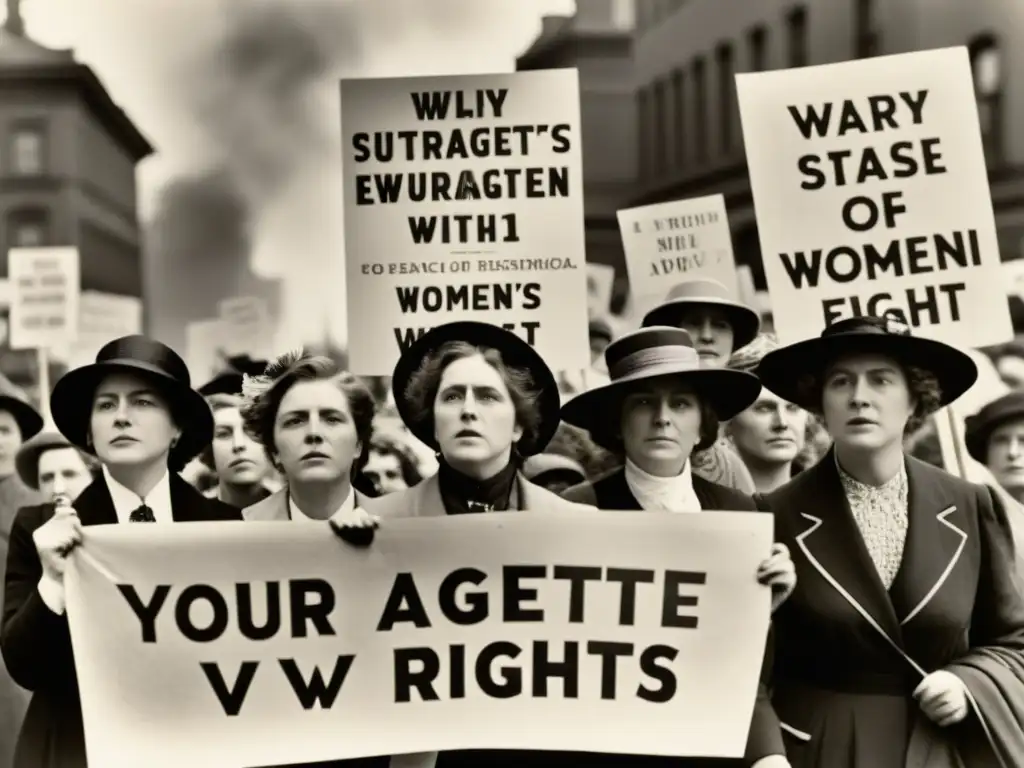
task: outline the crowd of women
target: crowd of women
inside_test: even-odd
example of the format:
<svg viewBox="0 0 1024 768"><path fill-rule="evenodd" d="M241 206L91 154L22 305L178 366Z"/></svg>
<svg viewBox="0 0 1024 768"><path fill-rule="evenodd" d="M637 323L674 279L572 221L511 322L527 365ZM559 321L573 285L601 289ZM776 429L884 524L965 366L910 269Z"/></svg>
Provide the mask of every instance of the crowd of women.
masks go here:
<svg viewBox="0 0 1024 768"><path fill-rule="evenodd" d="M711 280L685 281L644 318L641 328L615 339L592 326L592 346L605 362L606 378L562 403L557 377L527 342L495 325L462 321L436 327L402 354L390 383L403 428L433 455L437 466L426 469L403 439L374 428L380 409L367 383L328 359L294 352L269 362L236 359L230 370L195 390L183 359L166 346L140 335L114 340L99 351L95 364L69 371L52 389L50 407L56 432L45 431L37 411L9 392L0 401L0 440L15 448L8 474L42 496L32 504L8 495L1 501L19 507L10 525L0 642L8 673L31 697L13 752L16 768L85 766L84 738L63 595L63 570L86 525L226 520L328 523L348 547L373 547L376 529L408 516L611 510L676 514L744 510L773 515L777 540L752 578L771 588L772 622L745 755L738 760L540 752L454 752L428 756L435 767L487 766L831 768L1024 766L1024 603L1015 564L1013 492L971 483L908 454L905 441L929 416L963 396L979 376L975 359L958 349L911 335L910 328L891 318L860 317L838 322L811 340L783 347L760 331L760 316ZM968 448L985 463L1012 462L1024 486L1024 399L1017 395L980 413L969 425ZM401 758L383 757L328 764L387 768ZM215 485L184 469L197 457L216 479Z"/></svg>

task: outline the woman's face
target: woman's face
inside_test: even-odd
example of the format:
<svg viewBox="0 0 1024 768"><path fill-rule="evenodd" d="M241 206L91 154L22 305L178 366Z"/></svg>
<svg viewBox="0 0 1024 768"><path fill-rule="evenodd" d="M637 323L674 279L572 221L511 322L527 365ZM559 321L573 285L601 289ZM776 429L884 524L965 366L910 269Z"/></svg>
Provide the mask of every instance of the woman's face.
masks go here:
<svg viewBox="0 0 1024 768"><path fill-rule="evenodd" d="M220 482L235 486L250 486L262 482L269 469L269 463L263 448L245 433L239 407L220 406L214 409L214 434L211 448L216 472Z"/></svg>
<svg viewBox="0 0 1024 768"><path fill-rule="evenodd" d="M275 455L289 483L332 483L348 477L354 460L359 454L360 446L348 399L333 380L298 381L290 388L282 399L275 419L274 430Z"/></svg>
<svg viewBox="0 0 1024 768"><path fill-rule="evenodd" d="M684 308L676 327L686 330L689 334L704 366L716 368L725 367L734 349L734 332L727 313L714 307L696 306Z"/></svg>
<svg viewBox="0 0 1024 768"><path fill-rule="evenodd" d="M21 431L17 421L11 412L4 410L0 410L0 479L13 475L15 471L15 457L23 442Z"/></svg>
<svg viewBox="0 0 1024 768"><path fill-rule="evenodd" d="M822 411L826 427L838 447L850 449L872 451L897 443L902 443L905 427L916 407L903 368L894 360L883 355L864 354L847 356L830 365L824 377L822 397Z"/></svg>
<svg viewBox="0 0 1024 768"><path fill-rule="evenodd" d="M762 389L757 401L730 421L728 427L730 435L737 450L746 462L755 462L764 466L792 463L804 446L809 412L780 398L766 388Z"/></svg>
<svg viewBox="0 0 1024 768"><path fill-rule="evenodd" d="M49 449L40 454L37 468L39 490L45 499L51 500L58 496L64 496L72 503L93 480L92 474L78 450L73 447L58 447Z"/></svg>
<svg viewBox="0 0 1024 768"><path fill-rule="evenodd" d="M682 471L694 448L700 439L701 417L700 402L693 392L681 386L677 380L670 377L650 380L639 385L625 396L622 407L620 426L626 456L643 470L653 475L667 477L678 475Z"/></svg>
<svg viewBox="0 0 1024 768"><path fill-rule="evenodd" d="M1024 487L1024 417L1005 422L993 430L988 442L986 461L986 465L1001 486L1012 493L1019 493Z"/></svg>
<svg viewBox="0 0 1024 768"><path fill-rule="evenodd" d="M518 423L514 404L507 386L500 373L479 354L455 360L444 369L434 404L434 422L435 438L442 454L450 465L473 476L487 477L497 473L506 465L510 457L512 445L522 437L522 430Z"/></svg>
<svg viewBox="0 0 1024 768"><path fill-rule="evenodd" d="M96 389L90 423L90 430L93 448L100 461L109 466L137 466L155 463L166 463L172 443L180 434L180 430L175 423L167 401L146 379L127 373L115 373L106 377Z"/></svg>
<svg viewBox="0 0 1024 768"><path fill-rule="evenodd" d="M394 452L387 450L370 450L367 462L362 471L365 478L372 483L380 495L384 495L406 489L407 485L404 478L400 459Z"/></svg>

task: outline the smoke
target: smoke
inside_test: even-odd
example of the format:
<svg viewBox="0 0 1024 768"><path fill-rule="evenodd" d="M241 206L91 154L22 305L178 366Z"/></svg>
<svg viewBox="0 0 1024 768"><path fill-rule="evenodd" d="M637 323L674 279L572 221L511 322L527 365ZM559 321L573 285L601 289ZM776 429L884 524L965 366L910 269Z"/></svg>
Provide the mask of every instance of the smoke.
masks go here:
<svg viewBox="0 0 1024 768"><path fill-rule="evenodd" d="M195 171L168 184L159 195L150 231L147 296L154 335L183 344L185 323L214 315L217 301L245 290L260 292L260 281L248 269L260 225L287 197L295 195L296 179L336 161L336 102L323 101L325 87L336 93L335 79L346 72L357 71L370 46L400 46L403 37L421 35L453 39L488 22L487 3L480 0L230 0L223 4L219 18L199 20L195 36L181 43L193 48L169 85L167 97L186 112L197 141L190 154ZM304 251L342 252L340 241L287 254L289 272L310 274L313 286L325 260ZM332 207L307 196L303 208L322 207L324 217L341 216ZM302 231L295 240L308 243L311 233ZM334 115L324 115L324 104L333 103ZM308 230L309 212L300 217Z"/></svg>

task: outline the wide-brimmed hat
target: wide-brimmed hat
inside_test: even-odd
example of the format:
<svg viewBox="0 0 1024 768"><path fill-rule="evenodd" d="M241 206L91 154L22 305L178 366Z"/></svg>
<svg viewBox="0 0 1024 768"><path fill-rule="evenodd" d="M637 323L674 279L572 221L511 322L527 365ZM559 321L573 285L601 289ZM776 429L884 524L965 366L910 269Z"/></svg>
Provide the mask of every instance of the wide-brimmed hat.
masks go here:
<svg viewBox="0 0 1024 768"><path fill-rule="evenodd" d="M761 320L757 311L733 299L728 290L723 284L715 280L706 278L696 278L681 282L673 287L663 302L648 312L643 318L642 327L664 326L675 327L682 309L692 307L713 307L723 312L733 330L734 340L733 348L738 349L752 342L760 330Z"/></svg>
<svg viewBox="0 0 1024 768"><path fill-rule="evenodd" d="M783 347L765 355L757 369L757 373L764 385L781 398L813 412L820 412L821 404L818 400L820 386L806 387L806 376L820 380L827 368L839 357L852 354L879 354L932 373L938 381L941 390L940 407L950 404L971 388L978 376L977 365L968 354L939 341L912 336L909 325L897 319L864 316L841 320L826 328L820 336Z"/></svg>
<svg viewBox="0 0 1024 768"><path fill-rule="evenodd" d="M988 443L994 431L1007 422L1024 418L1024 391L1012 391L987 404L975 414L965 419L965 441L968 452L974 459L983 464L987 462Z"/></svg>
<svg viewBox="0 0 1024 768"><path fill-rule="evenodd" d="M19 427L22 440L28 440L40 432L45 424L39 412L28 402L23 392L0 373L0 411L6 411L10 413Z"/></svg>
<svg viewBox="0 0 1024 768"><path fill-rule="evenodd" d="M57 432L48 430L40 432L22 444L15 457L15 466L18 476L26 486L39 491L38 472L39 458L45 452L52 449L69 448L76 448L65 437Z"/></svg>
<svg viewBox="0 0 1024 768"><path fill-rule="evenodd" d="M520 454L526 456L542 452L556 432L559 424L560 397L557 382L553 373L533 347L513 333L495 325L473 321L459 321L438 326L425 333L403 352L393 372L392 387L396 406L402 420L415 437L434 450L438 450L431 419L424 419L415 411L406 392L413 376L428 358L447 343L462 341L477 347L497 349L507 367L529 370L539 395L536 405L539 422L538 435L534 445L518 447Z"/></svg>
<svg viewBox="0 0 1024 768"><path fill-rule="evenodd" d="M571 458L560 454L546 453L541 453L530 457L524 462L523 473L527 480L534 481L542 480L550 473L556 473L577 478L576 482L584 482L587 478L586 472L580 463Z"/></svg>
<svg viewBox="0 0 1024 768"><path fill-rule="evenodd" d="M168 400L177 418L181 420L177 425L183 432L171 451L170 464L182 466L197 455L212 440L214 425L212 413L203 396L191 388L190 374L183 359L168 346L144 336L132 335L113 340L99 350L95 363L71 370L58 380L52 391L50 401L52 417L57 428L72 444L90 453L96 453L88 441L90 419L95 391L104 378L114 373L128 373L147 379Z"/></svg>
<svg viewBox="0 0 1024 768"><path fill-rule="evenodd" d="M247 355L241 355L228 358L226 368L197 390L204 396L219 394L236 395L241 393L243 377L247 375L251 377L263 375L269 361L260 359L254 359Z"/></svg>
<svg viewBox="0 0 1024 768"><path fill-rule="evenodd" d="M761 382L752 374L721 368L703 367L690 334L682 329L655 326L641 329L621 337L609 345L604 352L609 374L609 383L578 394L562 407L562 419L569 424L588 430L593 441L606 448L616 444L622 399L633 384L666 376L682 377L701 400L709 405L721 421L728 420L754 403L761 392Z"/></svg>

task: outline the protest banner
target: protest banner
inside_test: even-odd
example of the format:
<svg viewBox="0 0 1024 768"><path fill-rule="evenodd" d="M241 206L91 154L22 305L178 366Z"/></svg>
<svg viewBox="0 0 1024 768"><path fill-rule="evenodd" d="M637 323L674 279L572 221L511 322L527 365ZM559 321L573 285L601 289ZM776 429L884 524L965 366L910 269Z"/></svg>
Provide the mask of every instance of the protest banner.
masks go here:
<svg viewBox="0 0 1024 768"><path fill-rule="evenodd" d="M822 66L737 75L738 95L761 248L777 333L784 344L818 335L822 328L852 315L890 316L914 328L916 334L967 347L1000 343L1013 336L1000 267L1000 257L967 49L960 47L873 58Z"/></svg>
<svg viewBox="0 0 1024 768"><path fill-rule="evenodd" d="M518 333L556 368L583 368L587 363L586 283L578 78L574 69L488 75L341 80L345 240L350 366L359 375L390 375L402 350L431 327L457 320L487 321Z"/></svg>
<svg viewBox="0 0 1024 768"><path fill-rule="evenodd" d="M228 356L247 354L254 358L261 358L269 352L269 343L273 336L273 325L266 300L257 296L240 296L221 300L218 304L218 318L221 323L221 350Z"/></svg>
<svg viewBox="0 0 1024 768"><path fill-rule="evenodd" d="M673 287L684 280L699 278L710 278L719 281L738 297L740 293L724 197L719 194L619 210L617 215L632 293L647 310L664 300Z"/></svg>
<svg viewBox="0 0 1024 768"><path fill-rule="evenodd" d="M68 562L67 611L78 674L89 764L226 768L456 749L560 749L621 753L740 756L747 740L770 617L770 588L758 584L754 574L773 542L771 515L735 512L688 515L606 512L555 515L537 512L388 520L369 549L349 548L323 525L209 523L166 526L91 526Z"/></svg>
<svg viewBox="0 0 1024 768"><path fill-rule="evenodd" d="M77 334L80 283L79 278L79 257L77 249L72 247L39 247L35 248L12 248L8 251L10 283L12 288L10 310L10 342L12 349L50 349L73 341Z"/></svg>

